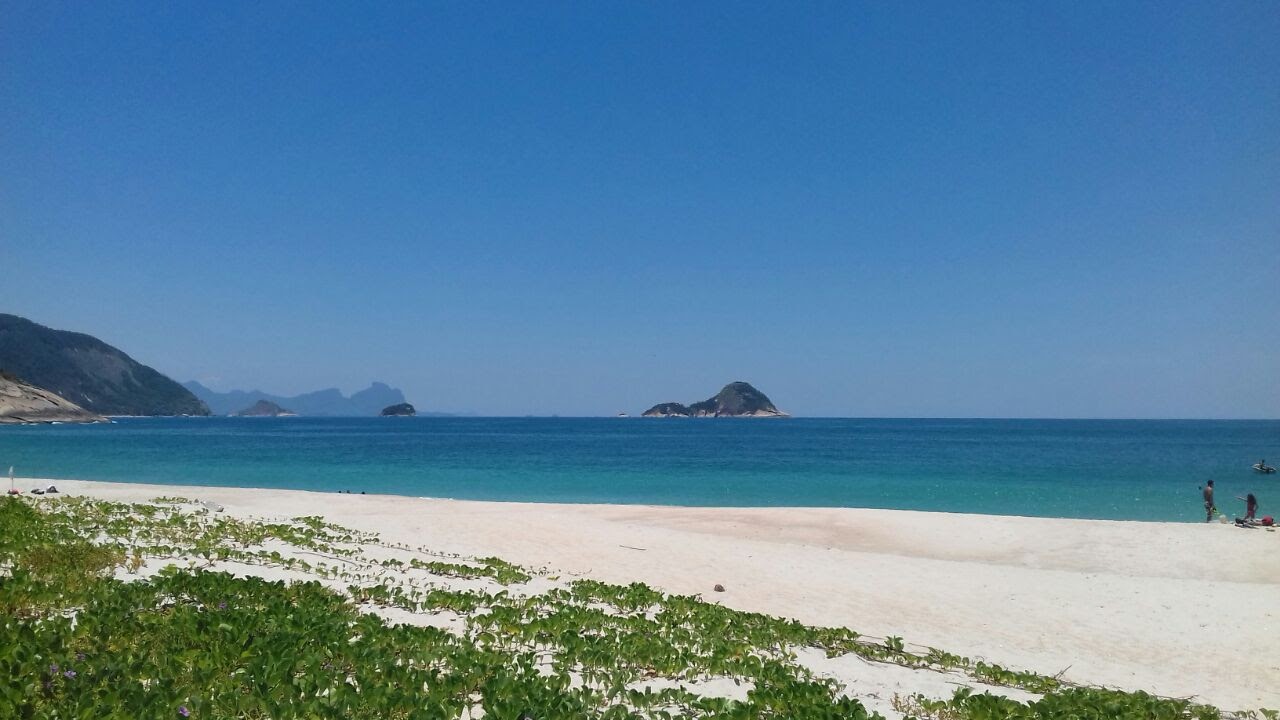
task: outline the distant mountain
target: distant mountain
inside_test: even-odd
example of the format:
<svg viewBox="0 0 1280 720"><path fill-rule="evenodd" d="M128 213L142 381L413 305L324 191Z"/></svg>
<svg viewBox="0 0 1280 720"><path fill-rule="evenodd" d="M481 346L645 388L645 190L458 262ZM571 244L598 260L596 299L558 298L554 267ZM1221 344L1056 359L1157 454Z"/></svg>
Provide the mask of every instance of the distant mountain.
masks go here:
<svg viewBox="0 0 1280 720"><path fill-rule="evenodd" d="M734 382L727 385L714 397L687 406L680 403L662 403L654 406L643 413L643 417L788 417L788 414L777 409L767 396L746 382Z"/></svg>
<svg viewBox="0 0 1280 720"><path fill-rule="evenodd" d="M56 422L71 423L84 423L109 422L106 418L87 411L75 404L51 392L28 384L7 372L0 370L0 424L52 423Z"/></svg>
<svg viewBox="0 0 1280 720"><path fill-rule="evenodd" d="M236 413L235 416L246 417L281 417L296 416L296 413L290 411L283 408L277 404L266 400L259 400L255 404Z"/></svg>
<svg viewBox="0 0 1280 720"><path fill-rule="evenodd" d="M401 391L380 382L373 382L370 387L346 397L336 387L290 397L274 395L260 391L242 391L216 392L195 381L189 381L183 386L205 403L216 415L229 415L260 401L267 401L286 408L299 415L310 416L377 416L384 407L405 402L405 397Z"/></svg>
<svg viewBox="0 0 1280 720"><path fill-rule="evenodd" d="M103 415L209 415L209 409L188 390L152 368L140 364L120 350L86 334L52 329L14 315L0 314L0 367L38 388L42 388L91 412Z"/></svg>
<svg viewBox="0 0 1280 720"><path fill-rule="evenodd" d="M416 416L416 410L412 404L408 403L400 403L383 408L379 415L386 417L389 416Z"/></svg>

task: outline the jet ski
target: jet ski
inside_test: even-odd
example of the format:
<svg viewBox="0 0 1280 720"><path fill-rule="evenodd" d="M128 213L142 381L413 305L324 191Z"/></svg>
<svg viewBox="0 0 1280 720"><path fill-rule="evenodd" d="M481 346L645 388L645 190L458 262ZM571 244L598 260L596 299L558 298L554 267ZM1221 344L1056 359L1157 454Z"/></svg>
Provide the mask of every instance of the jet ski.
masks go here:
<svg viewBox="0 0 1280 720"><path fill-rule="evenodd" d="M1277 471L1275 468L1261 463L1257 463L1252 466L1252 468L1255 472L1265 474L1273 474Z"/></svg>

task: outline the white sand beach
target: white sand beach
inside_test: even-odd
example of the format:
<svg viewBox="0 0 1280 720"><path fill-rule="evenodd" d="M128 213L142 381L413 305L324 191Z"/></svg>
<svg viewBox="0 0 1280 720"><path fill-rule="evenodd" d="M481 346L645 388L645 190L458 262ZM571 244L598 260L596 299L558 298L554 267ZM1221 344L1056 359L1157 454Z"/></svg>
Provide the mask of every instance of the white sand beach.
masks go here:
<svg viewBox="0 0 1280 720"><path fill-rule="evenodd" d="M790 617L813 625L845 626L873 636L902 636L907 642L1085 683L1197 699L1229 710L1280 706L1280 532L1223 525L1047 519L878 510L775 508L749 509L499 503L255 489L168 486L26 479L18 487L55 484L65 493L119 501L144 501L163 495L220 503L230 515L265 518L319 515L336 524L380 534L385 540L470 556L497 556L520 565L615 583L643 582L670 593L693 594L739 609ZM898 668L874 669L854 657L822 669L846 680L858 675L887 694L918 691L949 695L951 681Z"/></svg>

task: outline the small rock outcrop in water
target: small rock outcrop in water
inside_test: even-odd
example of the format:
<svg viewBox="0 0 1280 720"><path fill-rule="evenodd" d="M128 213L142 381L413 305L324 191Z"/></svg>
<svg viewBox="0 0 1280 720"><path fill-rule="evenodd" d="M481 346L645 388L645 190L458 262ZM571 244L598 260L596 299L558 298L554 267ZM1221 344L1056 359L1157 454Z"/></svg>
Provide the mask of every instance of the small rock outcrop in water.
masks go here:
<svg viewBox="0 0 1280 720"><path fill-rule="evenodd" d="M55 423L86 423L109 422L106 418L90 412L52 392L31 385L0 369L0 424Z"/></svg>
<svg viewBox="0 0 1280 720"><path fill-rule="evenodd" d="M416 416L416 410L412 404L406 402L393 405L383 408L379 415L383 416Z"/></svg>
<svg viewBox="0 0 1280 720"><path fill-rule="evenodd" d="M746 382L734 382L727 385L714 397L687 406L680 403L663 403L656 405L643 413L643 417L789 417L788 414L777 409L767 396Z"/></svg>
<svg viewBox="0 0 1280 720"><path fill-rule="evenodd" d="M260 400L253 405L235 414L235 416L244 417L287 417L296 416L296 413L287 410L272 402L264 400Z"/></svg>

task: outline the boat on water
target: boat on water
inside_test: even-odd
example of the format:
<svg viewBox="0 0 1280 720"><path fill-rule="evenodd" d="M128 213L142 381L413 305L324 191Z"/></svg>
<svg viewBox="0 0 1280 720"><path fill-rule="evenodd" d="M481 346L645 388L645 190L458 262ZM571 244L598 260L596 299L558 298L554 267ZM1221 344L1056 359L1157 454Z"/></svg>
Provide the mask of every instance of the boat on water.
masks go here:
<svg viewBox="0 0 1280 720"><path fill-rule="evenodd" d="M1264 460L1263 462L1256 463L1251 467L1255 472L1265 474L1273 474L1277 471L1274 467L1266 465Z"/></svg>

